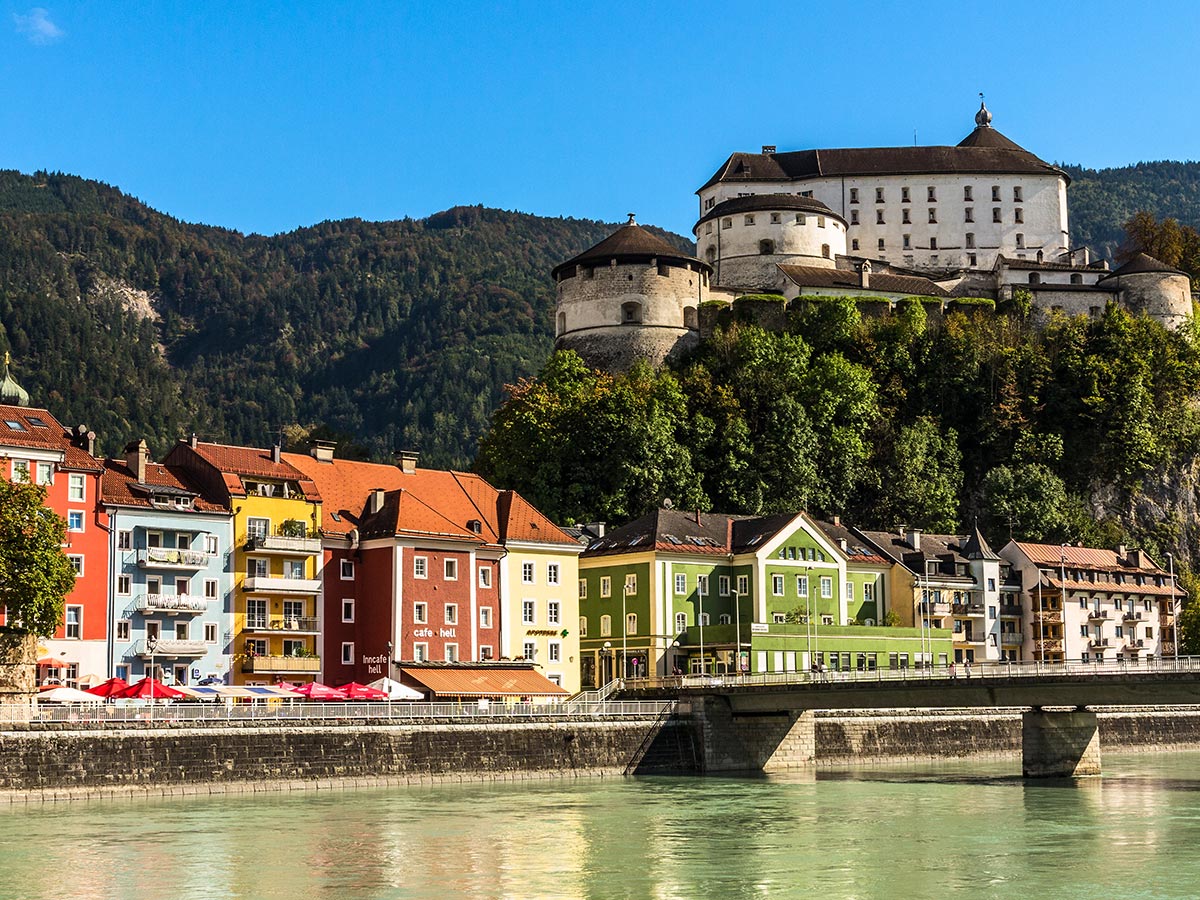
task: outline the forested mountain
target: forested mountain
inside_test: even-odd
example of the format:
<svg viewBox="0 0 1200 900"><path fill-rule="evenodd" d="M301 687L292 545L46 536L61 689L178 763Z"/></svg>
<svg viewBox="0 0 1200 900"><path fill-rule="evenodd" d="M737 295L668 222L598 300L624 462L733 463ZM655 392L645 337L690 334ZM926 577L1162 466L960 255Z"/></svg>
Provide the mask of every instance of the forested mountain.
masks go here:
<svg viewBox="0 0 1200 900"><path fill-rule="evenodd" d="M193 429L205 438L266 445L285 428L292 435L315 426L359 443L359 451L383 458L395 448L416 448L427 464L467 466L504 385L537 371L552 348L553 265L607 236L615 226L593 221L545 218L482 208L457 208L421 220L328 222L270 238L178 222L105 185L63 174L0 172L0 347L11 346L17 379L67 423L85 422L97 431L104 451L117 453L129 438L145 435L157 453Z"/></svg>

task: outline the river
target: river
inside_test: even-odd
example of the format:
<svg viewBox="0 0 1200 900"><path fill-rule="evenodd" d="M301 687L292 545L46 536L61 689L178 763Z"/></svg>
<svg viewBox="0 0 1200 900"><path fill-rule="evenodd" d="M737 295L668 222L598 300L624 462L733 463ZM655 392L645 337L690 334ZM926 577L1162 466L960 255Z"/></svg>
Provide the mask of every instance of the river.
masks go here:
<svg viewBox="0 0 1200 900"><path fill-rule="evenodd" d="M205 900L209 898L287 898L291 900L382 898L739 898L748 897L886 898L961 897L1017 898L1196 897L1200 890L1200 753L1105 756L1105 776L1076 782L1026 781L1010 774L1014 765L994 762L748 778L662 778L558 780L297 794L226 795L206 798L83 801L0 808L0 897L24 900Z"/></svg>

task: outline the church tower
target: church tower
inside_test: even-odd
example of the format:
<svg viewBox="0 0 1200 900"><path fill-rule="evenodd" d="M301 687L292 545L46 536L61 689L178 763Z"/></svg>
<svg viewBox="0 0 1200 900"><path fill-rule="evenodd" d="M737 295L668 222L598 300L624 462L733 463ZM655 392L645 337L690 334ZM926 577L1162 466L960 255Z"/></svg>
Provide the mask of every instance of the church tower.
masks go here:
<svg viewBox="0 0 1200 900"><path fill-rule="evenodd" d="M638 226L631 213L627 224L596 245L551 270L557 285L555 349L574 349L590 366L612 372L624 371L641 358L656 366L696 346L699 340L699 305L707 299L711 267Z"/></svg>
<svg viewBox="0 0 1200 900"><path fill-rule="evenodd" d="M23 407L30 407L30 395L12 376L10 372L11 357L7 350L4 355L3 370L3 375L0 379L0 404L5 405Z"/></svg>

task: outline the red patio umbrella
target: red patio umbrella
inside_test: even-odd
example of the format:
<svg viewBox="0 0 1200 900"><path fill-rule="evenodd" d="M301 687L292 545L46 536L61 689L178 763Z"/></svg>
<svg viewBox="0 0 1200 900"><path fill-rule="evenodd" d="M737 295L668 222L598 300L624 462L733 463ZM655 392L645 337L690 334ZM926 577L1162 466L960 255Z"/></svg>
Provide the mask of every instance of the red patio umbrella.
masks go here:
<svg viewBox="0 0 1200 900"><path fill-rule="evenodd" d="M123 678L115 677L107 680L86 690L88 693L103 697L111 697L128 688L128 684Z"/></svg>
<svg viewBox="0 0 1200 900"><path fill-rule="evenodd" d="M116 699L174 699L190 696L185 693L151 678L147 677L112 695Z"/></svg>
<svg viewBox="0 0 1200 900"><path fill-rule="evenodd" d="M316 682L309 682L294 689L296 693L311 700L328 701L345 700L346 696L342 690Z"/></svg>
<svg viewBox="0 0 1200 900"><path fill-rule="evenodd" d="M336 688L344 693L345 699L352 700L389 700L388 693L373 687L355 682L347 683Z"/></svg>

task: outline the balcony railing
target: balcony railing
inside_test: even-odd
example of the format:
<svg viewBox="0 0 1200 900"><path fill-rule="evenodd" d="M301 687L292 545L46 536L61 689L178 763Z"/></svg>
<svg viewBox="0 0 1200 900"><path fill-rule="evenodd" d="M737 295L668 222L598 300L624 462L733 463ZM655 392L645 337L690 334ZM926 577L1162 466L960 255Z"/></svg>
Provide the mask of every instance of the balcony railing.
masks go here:
<svg viewBox="0 0 1200 900"><path fill-rule="evenodd" d="M191 613L201 612L207 610L210 601L201 596L184 594L147 593L138 597L136 607L140 611L164 611L170 613L176 613L180 612Z"/></svg>
<svg viewBox="0 0 1200 900"><path fill-rule="evenodd" d="M1000 615L1003 617L1018 617L1022 615L1023 609L1022 604L1002 604L1000 607Z"/></svg>
<svg viewBox="0 0 1200 900"><path fill-rule="evenodd" d="M246 622L246 630L256 632L281 631L297 633L319 633L320 629L318 617L278 616L248 616Z"/></svg>
<svg viewBox="0 0 1200 900"><path fill-rule="evenodd" d="M319 553L322 547L320 538L312 537L280 534L268 535L249 535L244 548L252 552L271 552L275 553L310 556Z"/></svg>
<svg viewBox="0 0 1200 900"><path fill-rule="evenodd" d="M315 594L320 591L321 583L319 579L294 578L274 576L252 576L246 578L243 584L243 590L248 593L292 593Z"/></svg>
<svg viewBox="0 0 1200 900"><path fill-rule="evenodd" d="M1174 642L1168 641L1160 642L1160 657L1174 657L1176 650L1176 646Z"/></svg>
<svg viewBox="0 0 1200 900"><path fill-rule="evenodd" d="M1043 641L1034 641L1033 645L1034 651L1038 653L1045 652L1062 652L1063 648L1063 643L1061 639L1047 639Z"/></svg>
<svg viewBox="0 0 1200 900"><path fill-rule="evenodd" d="M969 615L980 616L984 614L984 604L980 602L973 602L958 602L953 604L953 613L957 615Z"/></svg>
<svg viewBox="0 0 1200 900"><path fill-rule="evenodd" d="M943 616L951 613L951 604L947 601L921 601L920 608L923 613L927 615L939 615Z"/></svg>
<svg viewBox="0 0 1200 900"><path fill-rule="evenodd" d="M1089 640L1089 647L1093 649L1104 649L1110 647L1110 640L1107 638L1093 638Z"/></svg>
<svg viewBox="0 0 1200 900"><path fill-rule="evenodd" d="M1043 611L1035 612L1033 616L1034 622L1040 624L1061 624L1062 620L1061 612L1056 610L1047 610Z"/></svg>
<svg viewBox="0 0 1200 900"><path fill-rule="evenodd" d="M164 548L150 548L138 552L138 566L146 568L198 569L207 567L214 557L202 551Z"/></svg>
<svg viewBox="0 0 1200 900"><path fill-rule="evenodd" d="M1023 643L1023 633L1015 633L1001 632L1000 637L1002 646L1011 647L1021 646Z"/></svg>
<svg viewBox="0 0 1200 900"><path fill-rule="evenodd" d="M1144 649L1145 645L1144 639L1130 639L1126 642L1125 649L1134 651Z"/></svg>
<svg viewBox="0 0 1200 900"><path fill-rule="evenodd" d="M157 657L186 656L202 656L207 652L210 645L202 640L168 639L161 639L157 641L152 654ZM133 653L138 656L147 657L152 655L147 641L143 639L138 641L134 644Z"/></svg>
<svg viewBox="0 0 1200 900"><path fill-rule="evenodd" d="M1143 612L1139 611L1125 612L1122 619L1127 622L1135 622L1143 620Z"/></svg>
<svg viewBox="0 0 1200 900"><path fill-rule="evenodd" d="M263 673L278 674L319 672L321 667L319 657L267 656L251 656L244 659L242 663L242 673Z"/></svg>
<svg viewBox="0 0 1200 900"><path fill-rule="evenodd" d="M1100 609L1092 608L1088 610L1087 617L1089 621L1105 621L1110 618L1109 611Z"/></svg>

